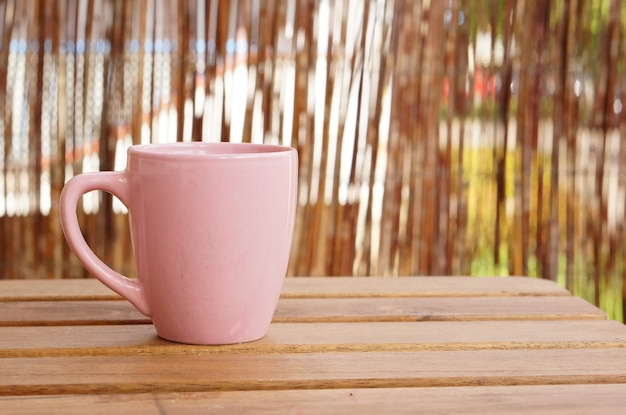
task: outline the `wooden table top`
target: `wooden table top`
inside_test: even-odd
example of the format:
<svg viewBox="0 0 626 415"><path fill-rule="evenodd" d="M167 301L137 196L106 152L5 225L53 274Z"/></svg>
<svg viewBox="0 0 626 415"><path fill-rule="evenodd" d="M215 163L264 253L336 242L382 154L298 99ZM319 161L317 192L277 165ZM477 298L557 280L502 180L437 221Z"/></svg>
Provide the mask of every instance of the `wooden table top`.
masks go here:
<svg viewBox="0 0 626 415"><path fill-rule="evenodd" d="M432 277L372 278L287 278L270 332L260 341L228 346L199 346L176 344L160 339L147 318L95 280L0 280L0 413L131 414L234 413L430 413L494 414L499 413L626 414L626 326L606 319L605 313L550 281L525 278Z"/></svg>

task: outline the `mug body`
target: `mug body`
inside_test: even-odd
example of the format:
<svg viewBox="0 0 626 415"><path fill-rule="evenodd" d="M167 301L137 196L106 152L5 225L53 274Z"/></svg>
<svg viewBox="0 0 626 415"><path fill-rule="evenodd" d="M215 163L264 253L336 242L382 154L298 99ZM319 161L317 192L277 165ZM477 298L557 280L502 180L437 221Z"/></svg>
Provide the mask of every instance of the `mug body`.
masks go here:
<svg viewBox="0 0 626 415"><path fill-rule="evenodd" d="M172 341L195 344L225 344L252 341L264 336L272 319L285 277L291 248L296 206L297 180L297 153L293 148L258 144L204 143L145 144L130 147L126 175L129 187L127 202L139 284L150 306L152 319L159 336Z"/></svg>

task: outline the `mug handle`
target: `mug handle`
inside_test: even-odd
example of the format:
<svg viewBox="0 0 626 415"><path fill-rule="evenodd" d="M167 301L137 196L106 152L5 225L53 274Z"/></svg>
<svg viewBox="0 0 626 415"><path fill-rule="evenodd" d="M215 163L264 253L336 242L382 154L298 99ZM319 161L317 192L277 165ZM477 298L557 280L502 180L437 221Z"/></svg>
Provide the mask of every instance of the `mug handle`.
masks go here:
<svg viewBox="0 0 626 415"><path fill-rule="evenodd" d="M61 193L59 206L62 228L69 246L87 270L106 286L128 300L142 313L149 317L151 313L149 304L146 297L145 292L138 281L129 279L110 268L91 250L81 232L76 211L80 197L85 193L94 190L102 190L112 194L120 199L126 206L129 194L128 180L125 172L108 172L85 173L74 176L66 183Z"/></svg>

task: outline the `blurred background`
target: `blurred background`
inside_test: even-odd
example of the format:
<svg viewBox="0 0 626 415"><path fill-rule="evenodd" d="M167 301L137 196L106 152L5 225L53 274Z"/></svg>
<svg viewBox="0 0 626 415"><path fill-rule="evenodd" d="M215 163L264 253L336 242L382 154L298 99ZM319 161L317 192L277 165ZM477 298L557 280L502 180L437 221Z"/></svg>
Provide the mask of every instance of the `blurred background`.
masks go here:
<svg viewBox="0 0 626 415"><path fill-rule="evenodd" d="M125 168L126 147L134 143L204 140L279 143L298 148L300 160L299 205L289 275L447 275L526 276L551 279L604 309L612 318L624 321L626 211L626 5L620 0L233 0L0 0L0 278L76 278L89 277L65 244L58 217L58 198L64 183L76 173ZM104 192L85 195L79 213L83 233L94 251L115 269L132 277L134 270L125 206Z"/></svg>

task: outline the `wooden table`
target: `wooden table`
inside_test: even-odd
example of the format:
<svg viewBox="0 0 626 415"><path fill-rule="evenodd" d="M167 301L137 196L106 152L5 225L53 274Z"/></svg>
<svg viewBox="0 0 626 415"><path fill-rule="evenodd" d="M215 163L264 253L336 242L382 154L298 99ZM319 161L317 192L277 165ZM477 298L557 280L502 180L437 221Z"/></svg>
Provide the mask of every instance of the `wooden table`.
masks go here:
<svg viewBox="0 0 626 415"><path fill-rule="evenodd" d="M288 278L269 334L257 342L227 346L194 346L171 343L157 337L150 321L95 280L0 280L0 413L133 414L227 413L247 411L274 413L461 413L465 414L512 413L586 413L611 414L626 413L626 328L619 322L607 320L602 311L549 281L526 278L417 277L413 278Z"/></svg>

